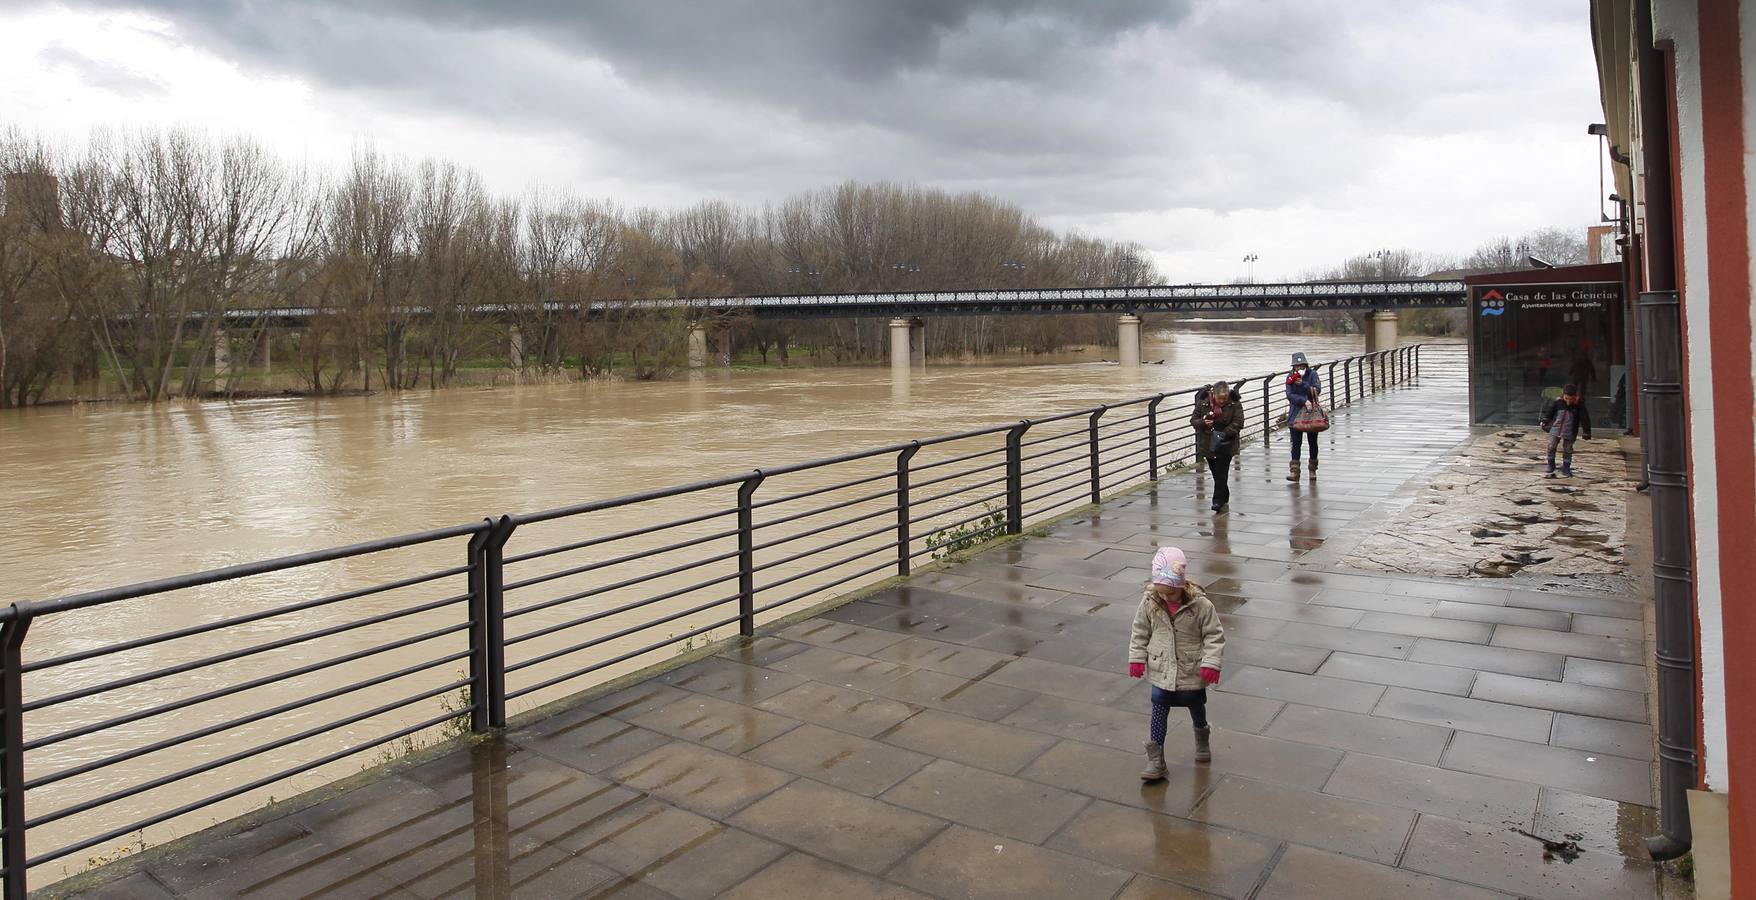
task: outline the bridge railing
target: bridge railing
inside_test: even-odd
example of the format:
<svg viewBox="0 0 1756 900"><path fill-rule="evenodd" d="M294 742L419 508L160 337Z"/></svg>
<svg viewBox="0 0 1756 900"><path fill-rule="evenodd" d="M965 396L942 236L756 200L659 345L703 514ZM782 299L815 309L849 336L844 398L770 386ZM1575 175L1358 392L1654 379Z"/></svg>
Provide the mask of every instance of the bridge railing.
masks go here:
<svg viewBox="0 0 1756 900"><path fill-rule="evenodd" d="M49 600L0 606L0 868L7 898L24 898L27 872L60 862L63 872L114 857L118 845L145 845L288 796L414 749L425 740L502 728L510 714L641 669L734 632L745 635L861 583L912 572L923 560L951 555L1139 484L1194 461L1190 389L537 512L495 515L444 528ZM1339 407L1414 376L1420 345L1322 363L1326 395ZM1245 439L1271 436L1285 412L1282 372L1237 381L1250 420ZM689 722L654 722L654 727L687 733Z"/></svg>

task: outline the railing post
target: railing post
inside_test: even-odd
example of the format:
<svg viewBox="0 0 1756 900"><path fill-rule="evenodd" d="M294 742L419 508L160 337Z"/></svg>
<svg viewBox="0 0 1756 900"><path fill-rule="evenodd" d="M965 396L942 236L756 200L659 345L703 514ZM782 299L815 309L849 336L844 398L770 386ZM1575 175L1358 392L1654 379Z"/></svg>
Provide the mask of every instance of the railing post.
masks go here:
<svg viewBox="0 0 1756 900"><path fill-rule="evenodd" d="M1334 378L1335 362L1331 361L1328 365L1328 376L1324 379L1322 390L1325 392L1333 392L1334 388ZM1334 405L1332 399L1327 399L1332 396L1332 393L1325 393L1325 401L1332 409Z"/></svg>
<svg viewBox="0 0 1756 900"><path fill-rule="evenodd" d="M1099 420L1109 408L1105 405L1098 407L1089 417L1089 455L1090 499L1093 504L1101 502L1101 479L1099 455Z"/></svg>
<svg viewBox="0 0 1756 900"><path fill-rule="evenodd" d="M1353 397L1353 359L1349 358L1342 361L1344 375L1345 389L1345 400L1348 405L1351 405Z"/></svg>
<svg viewBox="0 0 1756 900"><path fill-rule="evenodd" d="M1420 352L1422 344L1415 345L1414 360L1414 378L1418 381L1420 374Z"/></svg>
<svg viewBox="0 0 1756 900"><path fill-rule="evenodd" d="M909 469L910 461L920 448L918 441L913 441L909 446L899 451L896 464L898 568L899 576L908 576L911 571L910 547L911 541L910 473Z"/></svg>
<svg viewBox="0 0 1756 900"><path fill-rule="evenodd" d="M1264 378L1262 390L1262 415L1264 426L1263 438L1265 447L1270 443L1270 424L1269 399L1270 383L1275 376L1269 375Z"/></svg>
<svg viewBox="0 0 1756 900"><path fill-rule="evenodd" d="M4 865L4 897L8 900L24 900L27 894L27 859L25 811L22 691L22 644L30 623L29 617L21 617L5 623L0 629L0 738L4 743L4 758L0 768L0 791L4 792L0 805L0 827L4 828L3 846L0 850L0 864Z"/></svg>
<svg viewBox="0 0 1756 900"><path fill-rule="evenodd" d="M1158 449L1159 438L1158 431L1158 419L1157 412L1166 395L1161 393L1148 402L1147 409L1148 424L1149 456L1149 480L1158 480L1160 471Z"/></svg>
<svg viewBox="0 0 1756 900"><path fill-rule="evenodd" d="M1006 533L1013 535L1021 534L1023 514L1022 503L1022 438L1032 424L1029 419L1023 420L1007 432L1006 443Z"/></svg>
<svg viewBox="0 0 1756 900"><path fill-rule="evenodd" d="M1369 371L1370 389L1370 393L1375 395L1379 389L1377 360L1381 354L1374 353L1361 363Z"/></svg>
<svg viewBox="0 0 1756 900"><path fill-rule="evenodd" d="M485 518L486 527L472 536L468 546L469 566L470 626L471 732L480 733L505 726L504 599L503 549L515 526L510 516Z"/></svg>
<svg viewBox="0 0 1756 900"><path fill-rule="evenodd" d="M756 469L739 487L737 512L738 526L739 603L740 634L744 636L754 636L754 545L752 495L765 477L761 469Z"/></svg>

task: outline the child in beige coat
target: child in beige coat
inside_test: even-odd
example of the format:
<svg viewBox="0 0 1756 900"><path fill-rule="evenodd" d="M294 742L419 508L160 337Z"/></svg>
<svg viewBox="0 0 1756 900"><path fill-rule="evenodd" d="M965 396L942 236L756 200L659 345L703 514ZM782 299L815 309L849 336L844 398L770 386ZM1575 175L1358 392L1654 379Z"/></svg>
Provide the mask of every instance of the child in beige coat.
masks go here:
<svg viewBox="0 0 1756 900"><path fill-rule="evenodd" d="M1225 636L1216 611L1200 587L1186 580L1186 556L1179 548L1163 547L1154 555L1151 580L1133 621L1128 659L1131 678L1149 677L1151 685L1152 712L1149 738L1145 745L1148 764L1140 777L1147 782L1162 779L1166 774L1163 747L1169 709L1175 705L1191 710L1197 762L1211 761L1210 730L1206 714L1206 686L1219 683Z"/></svg>

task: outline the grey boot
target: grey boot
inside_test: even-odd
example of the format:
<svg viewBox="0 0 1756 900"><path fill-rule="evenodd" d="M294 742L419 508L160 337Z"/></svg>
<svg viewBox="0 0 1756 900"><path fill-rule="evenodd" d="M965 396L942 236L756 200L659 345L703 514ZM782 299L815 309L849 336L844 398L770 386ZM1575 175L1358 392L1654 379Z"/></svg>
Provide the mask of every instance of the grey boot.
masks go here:
<svg viewBox="0 0 1756 900"><path fill-rule="evenodd" d="M1199 762L1210 762L1212 758L1209 739L1211 731L1211 727L1197 727L1192 729L1195 739L1195 748L1194 761Z"/></svg>
<svg viewBox="0 0 1756 900"><path fill-rule="evenodd" d="M1296 482L1300 479L1300 470L1299 461L1295 459L1290 461L1289 473L1286 477L1286 480Z"/></svg>
<svg viewBox="0 0 1756 900"><path fill-rule="evenodd" d="M1162 745L1148 741L1144 745L1147 758L1147 767L1140 772L1141 781L1150 782L1164 779L1166 775L1166 767Z"/></svg>
<svg viewBox="0 0 1756 900"><path fill-rule="evenodd" d="M1316 458L1310 459L1308 464L1310 477L1313 481L1317 477L1318 463Z"/></svg>

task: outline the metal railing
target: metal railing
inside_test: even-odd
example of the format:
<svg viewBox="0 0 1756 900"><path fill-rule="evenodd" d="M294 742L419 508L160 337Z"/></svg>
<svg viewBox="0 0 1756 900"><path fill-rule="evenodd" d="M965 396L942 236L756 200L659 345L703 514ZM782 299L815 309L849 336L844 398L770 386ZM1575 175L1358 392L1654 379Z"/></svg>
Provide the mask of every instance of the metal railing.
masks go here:
<svg viewBox="0 0 1756 900"><path fill-rule="evenodd" d="M0 871L7 898L24 898L27 871L160 828L173 833L197 813L216 817L274 800L269 790L300 792L370 750L390 756L423 735L503 728L510 703L565 697L589 678L596 684L736 628L743 636L853 582L909 573L918 560L973 546L1151 479L1195 458L1188 403L1191 389L532 513L493 515L475 522L49 600L0 606ZM1330 403L1340 407L1418 374L1420 344L1318 364ZM1271 438L1287 408L1280 372L1235 381L1249 421L1242 439ZM57 654L35 659L28 637L47 631ZM181 627L138 633L170 611ZM259 595L303 597L294 603L264 604Z"/></svg>

